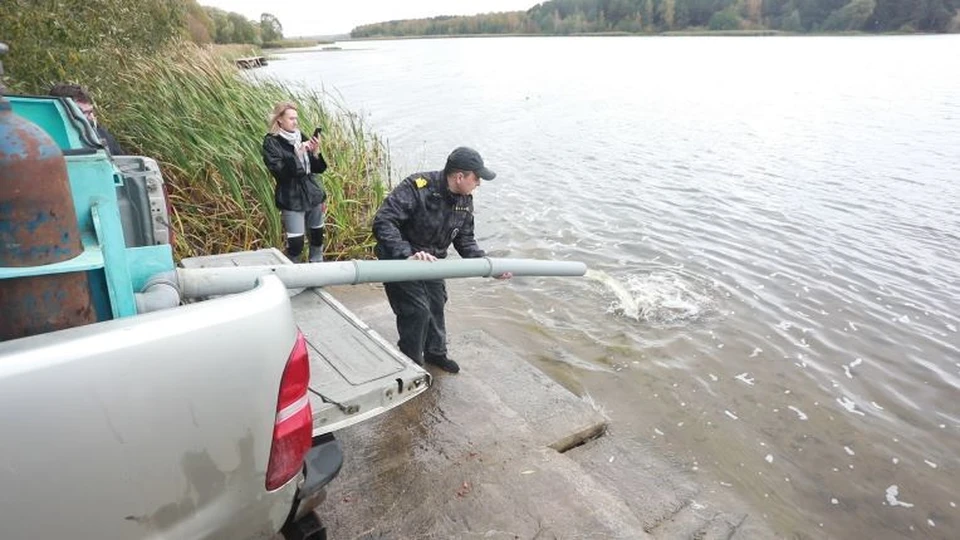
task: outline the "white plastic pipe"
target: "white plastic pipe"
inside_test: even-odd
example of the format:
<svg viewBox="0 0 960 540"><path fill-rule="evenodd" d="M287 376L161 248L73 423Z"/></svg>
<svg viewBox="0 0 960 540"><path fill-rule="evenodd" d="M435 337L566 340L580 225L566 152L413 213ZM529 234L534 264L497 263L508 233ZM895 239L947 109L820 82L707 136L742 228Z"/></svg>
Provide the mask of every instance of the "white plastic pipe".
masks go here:
<svg viewBox="0 0 960 540"><path fill-rule="evenodd" d="M440 260L432 262L405 260L357 261L282 265L176 269L183 298L191 298L238 293L254 288L258 277L269 274L275 275L290 289L373 282L389 282L474 277L493 277L509 272L516 276L583 276L587 268L584 263L572 261L550 261L527 259L501 259L485 257L472 259Z"/></svg>
<svg viewBox="0 0 960 540"><path fill-rule="evenodd" d="M181 296L176 272L171 271L154 275L146 282L141 293L135 293L135 301L138 314L176 307L180 304Z"/></svg>

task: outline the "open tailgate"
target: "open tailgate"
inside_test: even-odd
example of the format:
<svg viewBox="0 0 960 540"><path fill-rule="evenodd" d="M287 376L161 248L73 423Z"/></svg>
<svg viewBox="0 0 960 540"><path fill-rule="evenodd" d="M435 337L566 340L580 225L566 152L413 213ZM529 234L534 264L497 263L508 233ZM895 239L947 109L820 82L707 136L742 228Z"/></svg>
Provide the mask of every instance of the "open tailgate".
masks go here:
<svg viewBox="0 0 960 540"><path fill-rule="evenodd" d="M400 352L328 293L319 288L290 291L295 320L309 343L311 375L310 390L315 436L341 429L380 414L424 392L431 384L431 375ZM180 261L184 268L292 264L277 248L189 258Z"/></svg>

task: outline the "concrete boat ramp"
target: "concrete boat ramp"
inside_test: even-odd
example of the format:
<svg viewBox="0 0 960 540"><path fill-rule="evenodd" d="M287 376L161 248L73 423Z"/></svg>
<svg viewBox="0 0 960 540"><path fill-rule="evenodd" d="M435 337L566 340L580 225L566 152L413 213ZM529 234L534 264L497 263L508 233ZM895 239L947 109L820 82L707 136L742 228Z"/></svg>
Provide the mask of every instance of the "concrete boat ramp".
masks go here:
<svg viewBox="0 0 960 540"><path fill-rule="evenodd" d="M563 388L488 334L478 331L460 333L453 331L449 348L463 369L455 376L430 367L435 385L423 395L377 418L337 432L345 452L345 463L318 512L332 539L429 538L654 538L736 539L776 537L760 516L752 514L742 502L710 493L694 478L653 454L640 443L617 437L616 430L595 407ZM380 287L364 285L326 289L389 341L396 342L394 319Z"/></svg>

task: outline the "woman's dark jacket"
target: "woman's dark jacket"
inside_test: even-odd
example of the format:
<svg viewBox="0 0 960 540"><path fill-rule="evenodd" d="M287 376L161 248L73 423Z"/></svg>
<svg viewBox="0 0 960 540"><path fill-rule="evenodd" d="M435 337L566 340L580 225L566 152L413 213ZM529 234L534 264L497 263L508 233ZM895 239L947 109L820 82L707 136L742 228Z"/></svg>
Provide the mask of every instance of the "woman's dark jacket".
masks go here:
<svg viewBox="0 0 960 540"><path fill-rule="evenodd" d="M325 201L326 194L322 186L313 175L325 172L327 165L321 154L315 156L309 153L310 171L306 171L301 160L296 157L293 145L279 135L267 134L264 139L262 150L263 161L276 181L275 202L278 209L291 211L306 212ZM301 135L303 142L308 140L306 136Z"/></svg>

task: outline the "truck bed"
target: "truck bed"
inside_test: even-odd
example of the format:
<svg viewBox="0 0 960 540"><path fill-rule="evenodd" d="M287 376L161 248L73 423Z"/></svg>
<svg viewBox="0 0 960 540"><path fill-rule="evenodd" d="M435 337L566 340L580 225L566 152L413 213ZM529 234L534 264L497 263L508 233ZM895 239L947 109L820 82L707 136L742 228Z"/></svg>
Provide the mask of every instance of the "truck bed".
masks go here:
<svg viewBox="0 0 960 540"><path fill-rule="evenodd" d="M415 364L321 287L289 291L296 322L310 345L311 379L310 390L315 436L341 429L377 415L405 402L426 390L430 386L431 377L424 369ZM180 261L184 268L289 264L294 264L275 248L191 258Z"/></svg>

